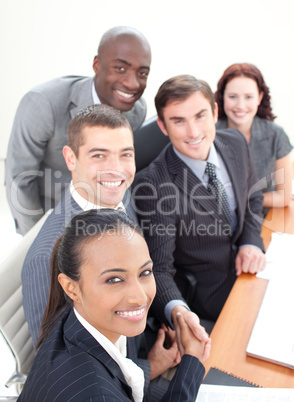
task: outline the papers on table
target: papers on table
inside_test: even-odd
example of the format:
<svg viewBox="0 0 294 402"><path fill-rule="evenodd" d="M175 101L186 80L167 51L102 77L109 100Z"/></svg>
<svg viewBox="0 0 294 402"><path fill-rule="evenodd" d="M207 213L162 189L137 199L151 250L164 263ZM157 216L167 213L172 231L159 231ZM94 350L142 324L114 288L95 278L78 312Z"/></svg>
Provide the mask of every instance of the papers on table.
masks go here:
<svg viewBox="0 0 294 402"><path fill-rule="evenodd" d="M291 402L294 400L294 389L270 388L257 388L233 386L210 385L202 384L197 397L196 402L237 402L235 401L242 402Z"/></svg>
<svg viewBox="0 0 294 402"><path fill-rule="evenodd" d="M272 238L270 244L266 253L266 258L267 262L265 270L260 272L256 276L260 278L268 279L272 278L275 272L279 272L281 276L282 275L287 275L287 272L293 271L294 261L294 234L277 233L273 233Z"/></svg>
<svg viewBox="0 0 294 402"><path fill-rule="evenodd" d="M294 260L293 256L294 244L294 234L285 234L273 233L271 241L266 254L267 262L266 270L256 275L270 280L266 290L246 351L248 355L289 367L294 368L294 322L293 318L294 296Z"/></svg>
<svg viewBox="0 0 294 402"><path fill-rule="evenodd" d="M282 271L275 269L267 287L249 342L246 349L246 353L250 356L276 363L294 369L294 322L293 318L294 298L294 270Z"/></svg>

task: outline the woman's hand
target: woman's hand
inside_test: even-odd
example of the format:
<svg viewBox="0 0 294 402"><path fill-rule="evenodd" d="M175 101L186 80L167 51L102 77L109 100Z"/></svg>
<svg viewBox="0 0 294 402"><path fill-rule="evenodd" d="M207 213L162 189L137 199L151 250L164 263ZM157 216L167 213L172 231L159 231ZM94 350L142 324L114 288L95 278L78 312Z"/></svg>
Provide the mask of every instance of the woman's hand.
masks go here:
<svg viewBox="0 0 294 402"><path fill-rule="evenodd" d="M180 363L181 359L180 355L175 338L172 341L172 337L169 335L169 339L170 344L169 349L165 348L164 344L166 340L166 336L170 331L165 332L163 328L159 329L157 339L153 346L150 350L147 358L150 364L151 370L150 377L150 381L160 375L168 369L175 366Z"/></svg>

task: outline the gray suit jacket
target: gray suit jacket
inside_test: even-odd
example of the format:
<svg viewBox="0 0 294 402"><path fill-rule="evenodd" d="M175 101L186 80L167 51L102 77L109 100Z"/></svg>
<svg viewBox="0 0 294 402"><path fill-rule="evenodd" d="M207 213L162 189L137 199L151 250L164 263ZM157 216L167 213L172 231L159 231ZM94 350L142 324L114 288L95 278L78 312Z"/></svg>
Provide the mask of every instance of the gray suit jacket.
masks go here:
<svg viewBox="0 0 294 402"><path fill-rule="evenodd" d="M16 224L16 228L19 233L24 234L33 226L48 209L55 207L62 196L71 178L62 154L62 149L67 143L67 128L70 121L79 109L93 104L92 93L92 77L65 76L37 86L25 95L21 101L17 110L9 143L6 161L6 187L8 201ZM146 102L141 98L131 111L124 113L134 131L140 127L145 119L146 113Z"/></svg>
<svg viewBox="0 0 294 402"><path fill-rule="evenodd" d="M73 217L83 211L71 196L68 189L61 201L48 217L30 248L25 259L22 270L22 280L23 306L26 319L28 323L30 333L33 339L35 345L39 336L39 331L43 314L45 310L48 298L50 285L50 260L52 251L55 243L59 236L63 234L65 227ZM127 214L136 221L137 217L130 202L127 201L128 194L125 195L124 202Z"/></svg>
<svg viewBox="0 0 294 402"><path fill-rule="evenodd" d="M151 309L159 319L165 322L164 307L170 301L176 299L185 299L188 295L189 286L183 273L189 273L197 284L194 292L189 296L190 308L202 318L215 321L219 314L236 278L235 257L239 246L247 244L256 245L263 250L263 243L260 234L262 220L261 215L263 197L260 190L254 192L254 185L257 180L247 144L243 135L236 130L217 131L214 143L225 164L233 185L237 206L238 225L232 236L228 235L227 224L218 210L218 206L201 182L181 159L175 154L172 145L168 145L157 158L145 171L137 182L137 189L133 196L136 201L136 211L144 231L154 265L154 271L157 287L157 293Z"/></svg>

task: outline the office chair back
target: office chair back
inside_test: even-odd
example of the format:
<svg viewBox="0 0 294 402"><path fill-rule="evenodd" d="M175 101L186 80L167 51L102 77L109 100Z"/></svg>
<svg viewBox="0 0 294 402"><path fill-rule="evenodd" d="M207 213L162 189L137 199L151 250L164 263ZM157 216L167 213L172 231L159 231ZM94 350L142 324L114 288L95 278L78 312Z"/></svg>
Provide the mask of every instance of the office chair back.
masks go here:
<svg viewBox="0 0 294 402"><path fill-rule="evenodd" d="M145 121L141 128L135 131L134 136L135 157L136 167L136 171L138 172L149 165L158 155L165 146L170 142L169 137L165 136L160 129L157 123L157 116L153 116L153 117Z"/></svg>
<svg viewBox="0 0 294 402"><path fill-rule="evenodd" d="M51 211L48 211L40 220L20 241L8 256L0 262L0 332L7 344L15 360L16 368L15 372L9 379L5 385L8 387L13 384L23 384L34 359L35 353L32 341L25 318L22 303L22 294L21 271L24 260L28 250L43 224Z"/></svg>

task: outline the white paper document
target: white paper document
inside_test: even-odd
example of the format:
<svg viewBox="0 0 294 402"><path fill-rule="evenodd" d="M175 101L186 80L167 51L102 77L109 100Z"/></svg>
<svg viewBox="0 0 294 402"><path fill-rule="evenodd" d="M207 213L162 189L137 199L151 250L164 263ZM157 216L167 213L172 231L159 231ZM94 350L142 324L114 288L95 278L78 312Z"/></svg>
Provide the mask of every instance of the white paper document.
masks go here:
<svg viewBox="0 0 294 402"><path fill-rule="evenodd" d="M273 233L270 244L266 253L266 260L267 262L265 270L260 272L256 276L260 278L271 279L274 274L274 272L279 271L281 275L287 275L287 272L293 270L294 266L294 234L277 233Z"/></svg>
<svg viewBox="0 0 294 402"><path fill-rule="evenodd" d="M283 269L275 270L272 277L269 282L247 347L246 351L248 355L289 367L294 369L294 322L293 318L294 300L294 268L284 271ZM293 266L293 261L290 265Z"/></svg>
<svg viewBox="0 0 294 402"><path fill-rule="evenodd" d="M268 388L240 387L202 384L197 397L196 402L294 402L294 389Z"/></svg>

